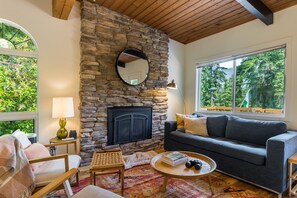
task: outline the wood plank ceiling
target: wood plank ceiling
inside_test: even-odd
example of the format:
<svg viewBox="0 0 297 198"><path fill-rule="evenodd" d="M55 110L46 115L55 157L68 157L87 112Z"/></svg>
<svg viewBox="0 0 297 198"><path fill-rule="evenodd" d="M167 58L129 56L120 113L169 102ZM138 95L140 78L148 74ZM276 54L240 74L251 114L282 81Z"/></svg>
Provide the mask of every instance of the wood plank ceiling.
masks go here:
<svg viewBox="0 0 297 198"><path fill-rule="evenodd" d="M182 43L186 44L203 38L256 19L256 17L254 16L235 0L88 0L91 2L95 2L100 5L122 14L126 15L134 19L149 25L166 33L171 38ZM272 12L278 11L297 4L297 0L261 0Z"/></svg>

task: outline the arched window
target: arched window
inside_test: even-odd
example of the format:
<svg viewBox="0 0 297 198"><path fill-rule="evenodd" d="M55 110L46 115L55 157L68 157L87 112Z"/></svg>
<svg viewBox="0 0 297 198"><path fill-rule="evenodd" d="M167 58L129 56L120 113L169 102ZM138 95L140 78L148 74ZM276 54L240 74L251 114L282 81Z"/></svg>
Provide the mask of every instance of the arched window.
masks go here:
<svg viewBox="0 0 297 198"><path fill-rule="evenodd" d="M23 28L9 21L0 18L0 135L11 133L18 129L27 133L35 133L37 126L37 69L37 63L38 59L37 46L31 35Z"/></svg>

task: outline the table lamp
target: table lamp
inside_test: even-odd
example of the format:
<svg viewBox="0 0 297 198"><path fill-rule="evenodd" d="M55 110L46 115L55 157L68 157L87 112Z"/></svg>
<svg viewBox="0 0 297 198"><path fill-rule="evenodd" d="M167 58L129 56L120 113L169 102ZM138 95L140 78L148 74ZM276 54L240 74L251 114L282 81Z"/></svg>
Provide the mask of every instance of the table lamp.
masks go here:
<svg viewBox="0 0 297 198"><path fill-rule="evenodd" d="M68 132L65 127L67 122L65 118L74 117L74 116L73 97L55 97L53 98L52 109L52 116L53 118L57 118L61 119L59 121L60 128L57 132L57 137L60 139L66 138L68 136Z"/></svg>

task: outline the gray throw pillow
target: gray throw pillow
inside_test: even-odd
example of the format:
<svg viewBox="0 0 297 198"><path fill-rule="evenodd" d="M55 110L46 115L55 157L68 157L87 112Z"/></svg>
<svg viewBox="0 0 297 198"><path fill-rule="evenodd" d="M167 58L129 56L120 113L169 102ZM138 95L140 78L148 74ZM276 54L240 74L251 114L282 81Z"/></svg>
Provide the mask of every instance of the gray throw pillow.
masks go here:
<svg viewBox="0 0 297 198"><path fill-rule="evenodd" d="M266 145L266 142L269 138L286 132L287 128L286 123L285 123L281 121L265 121L246 119L241 118L234 116L230 116L227 124L226 131L226 138L237 140L245 142L252 143L260 145Z"/></svg>
<svg viewBox="0 0 297 198"><path fill-rule="evenodd" d="M227 125L228 117L225 115L221 115L223 116L207 116L207 126L208 134L211 136L221 137L225 137L226 125Z"/></svg>

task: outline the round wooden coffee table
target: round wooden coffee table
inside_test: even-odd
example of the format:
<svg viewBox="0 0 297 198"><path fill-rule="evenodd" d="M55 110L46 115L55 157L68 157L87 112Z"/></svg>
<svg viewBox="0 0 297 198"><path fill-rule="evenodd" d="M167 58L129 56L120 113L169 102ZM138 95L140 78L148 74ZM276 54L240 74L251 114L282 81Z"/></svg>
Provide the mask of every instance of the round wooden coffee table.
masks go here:
<svg viewBox="0 0 297 198"><path fill-rule="evenodd" d="M215 161L208 157L204 155L192 152L182 151L178 151L185 154L189 157L189 160L197 159L201 161L202 163L202 168L196 171L194 167L190 168L186 168L184 163L181 164L176 166L171 166L161 161L162 156L169 152L161 153L152 158L151 162L150 163L153 168L158 172L162 174L164 177L162 189L162 197L164 197L166 191L166 187L168 179L168 177L179 178L184 179L197 178L203 176L208 175L210 189L213 196L213 192L211 184L211 178L209 174L215 170L216 169L216 165Z"/></svg>

